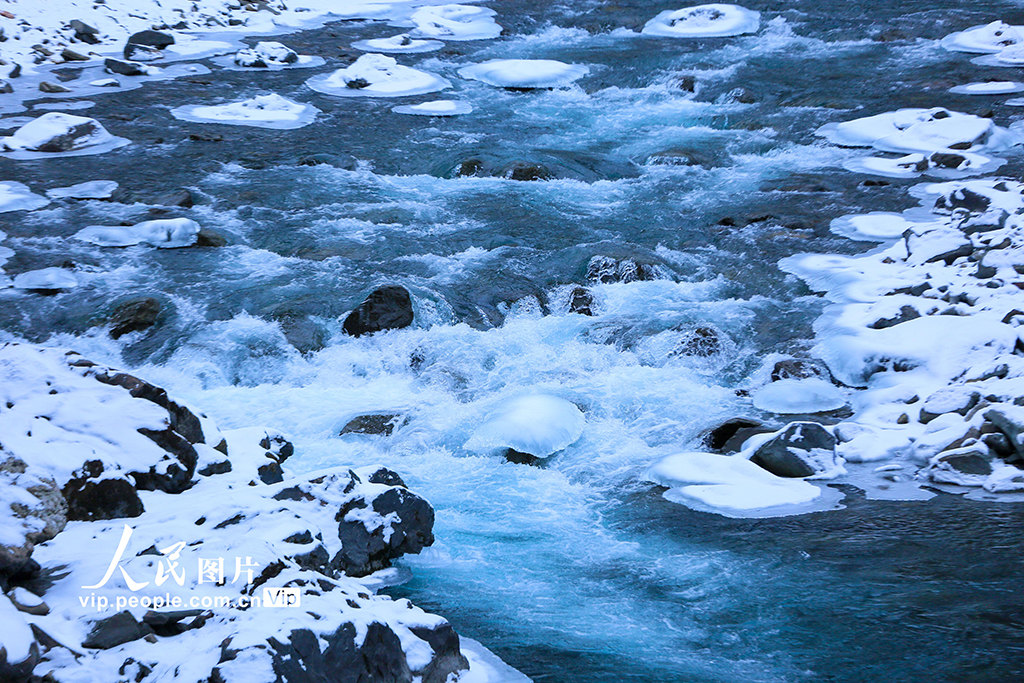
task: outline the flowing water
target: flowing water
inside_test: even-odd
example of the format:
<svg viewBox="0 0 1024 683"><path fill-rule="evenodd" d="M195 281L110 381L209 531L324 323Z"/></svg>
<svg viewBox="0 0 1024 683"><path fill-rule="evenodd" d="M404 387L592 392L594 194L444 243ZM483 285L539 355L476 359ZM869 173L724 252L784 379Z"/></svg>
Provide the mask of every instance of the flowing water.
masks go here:
<svg viewBox="0 0 1024 683"><path fill-rule="evenodd" d="M135 145L104 156L0 163L0 176L42 189L100 178L121 183L116 202L60 201L36 212L0 215L13 256L7 273L74 262L82 286L55 296L2 292L0 335L74 348L92 359L128 367L205 410L225 428L263 424L287 432L298 446L292 470L381 463L398 471L437 508L435 547L405 560L414 578L389 590L441 615L537 681L1010 681L1024 678L1024 602L1019 587L1024 511L942 495L928 502L868 502L848 487L844 510L783 519L731 520L663 500L642 475L658 458L693 447L699 433L722 419L753 411L740 390L783 355L805 350L822 300L774 266L780 258L803 251L857 252L868 247L829 233L829 220L846 213L909 208L908 181L872 183L840 166L859 152L824 145L812 132L823 123L910 106L944 106L971 113L991 112L1002 126L1017 116L997 99L947 94L953 84L1010 76L939 48L936 38L996 18L1024 24L1024 9L1012 2L748 2L763 18L757 35L693 41L624 35L673 3L507 1L494 5L505 35L398 60L448 77L474 114L439 119L392 114L391 106L433 99L334 98L309 91L303 80L354 59L353 41L396 33L381 22L351 20L285 37L290 47L328 59L321 69L254 73L218 70L114 95L89 96L97 104L86 112ZM586 409L584 438L538 468L468 454L461 447L483 414L506 398L537 391L561 395ZM317 106L324 113L308 128L285 131L180 122L168 113L179 104L228 102L270 91ZM231 244L218 249L102 249L69 239L82 227L181 215L225 235ZM456 69L488 58L552 58L590 65L590 75L564 90L516 93L457 78ZM414 294L416 327L353 340L341 332L341 320L375 285L401 283ZM653 264L662 279L593 285L595 317L568 314L571 286L586 282L587 263L598 255ZM111 340L102 325L118 302L152 295L163 307L156 329ZM352 415L381 411L405 413L410 422L389 438L336 435ZM709 359L671 353L699 324L721 331L725 349ZM198 202L190 209L152 209L156 198L180 187L190 188ZM551 180L525 182L500 177L514 166L543 168ZM1001 171L1018 178L1023 164L1013 156ZM457 175L469 163L483 170L474 178Z"/></svg>

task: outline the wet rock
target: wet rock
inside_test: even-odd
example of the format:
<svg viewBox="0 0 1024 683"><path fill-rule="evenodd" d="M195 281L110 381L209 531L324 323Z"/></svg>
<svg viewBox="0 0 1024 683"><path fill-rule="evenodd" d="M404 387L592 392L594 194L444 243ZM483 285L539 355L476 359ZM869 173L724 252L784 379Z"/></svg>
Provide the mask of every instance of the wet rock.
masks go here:
<svg viewBox="0 0 1024 683"><path fill-rule="evenodd" d="M815 359L795 358L778 361L774 366L771 375L772 382L788 379L801 379L820 378L828 381L832 381L831 373L823 362Z"/></svg>
<svg viewBox="0 0 1024 683"><path fill-rule="evenodd" d="M360 497L344 505L336 517L339 522L339 537L342 542L342 548L332 560L331 565L333 569L341 571L350 576L364 576L389 566L392 560L406 554L418 554L423 548L432 544L434 539L432 532L434 512L428 502L403 487L390 487L370 501ZM380 521L380 525L366 524L364 520ZM369 525L374 531L367 530Z"/></svg>
<svg viewBox="0 0 1024 683"><path fill-rule="evenodd" d="M587 267L587 278L592 281L603 283L627 283L637 281L647 281L659 279L659 273L654 265L646 263L639 263L631 258L619 260L606 256L598 255L591 258Z"/></svg>
<svg viewBox="0 0 1024 683"><path fill-rule="evenodd" d="M835 466L835 452L836 440L833 434L819 424L810 422L793 422L788 425L774 437L759 446L749 460L777 476L794 478L811 476L828 471Z"/></svg>
<svg viewBox="0 0 1024 683"><path fill-rule="evenodd" d="M706 358L722 352L723 344L720 331L708 326L699 326L685 333L683 338L672 352L672 356L685 356Z"/></svg>
<svg viewBox="0 0 1024 683"><path fill-rule="evenodd" d="M194 206L194 199L192 194L187 188L180 188L171 192L158 196L153 203L165 206L171 206L185 208L190 208Z"/></svg>
<svg viewBox="0 0 1024 683"><path fill-rule="evenodd" d="M134 485L123 475L112 475L106 471L103 463L96 459L85 463L72 477L64 487L62 492L67 504L67 516L69 520L88 521L134 517L140 516L145 510Z"/></svg>
<svg viewBox="0 0 1024 683"><path fill-rule="evenodd" d="M341 430L340 435L344 435L349 433L391 436L395 428L405 424L405 418L400 414L371 414L358 416L349 421Z"/></svg>
<svg viewBox="0 0 1024 683"><path fill-rule="evenodd" d="M534 465L541 460L541 458L532 454L519 451L512 448L507 448L503 456L506 461L515 464Z"/></svg>
<svg viewBox="0 0 1024 683"><path fill-rule="evenodd" d="M755 435L775 431L756 420L745 418L731 418L704 433L701 437L701 442L710 450L717 453L730 453L738 451L746 440Z"/></svg>
<svg viewBox="0 0 1024 683"><path fill-rule="evenodd" d="M126 76L143 76L148 74L147 67L140 63L131 61L125 61L112 58L107 58L104 62L104 70L108 73Z"/></svg>
<svg viewBox="0 0 1024 683"><path fill-rule="evenodd" d="M131 300L118 305L113 311L110 321L111 325L110 336L116 340L128 333L147 329L156 323L161 311L161 306L158 300L150 297Z"/></svg>
<svg viewBox="0 0 1024 683"><path fill-rule="evenodd" d="M39 83L38 89L42 92L54 94L57 93L66 93L71 92L71 89L61 85L52 83L45 81Z"/></svg>
<svg viewBox="0 0 1024 683"><path fill-rule="evenodd" d="M202 227L196 235L196 241L193 247L207 247L220 248L228 245L228 239L222 235L206 227Z"/></svg>
<svg viewBox="0 0 1024 683"><path fill-rule="evenodd" d="M406 487L405 482L399 474L385 467L380 467L366 478L369 483L381 484L389 486L397 486Z"/></svg>
<svg viewBox="0 0 1024 683"><path fill-rule="evenodd" d="M384 330L405 328L412 324L414 316L410 294L404 287L392 285L381 287L373 291L344 321L343 328L346 333L356 337Z"/></svg>
<svg viewBox="0 0 1024 683"><path fill-rule="evenodd" d="M575 287L570 294L570 302L569 309L571 313L575 313L587 316L593 316L593 296L585 287Z"/></svg>
<svg viewBox="0 0 1024 683"><path fill-rule="evenodd" d="M516 181L541 181L550 179L555 176L548 169L543 166L526 162L515 162L502 170L501 175L504 178Z"/></svg>
<svg viewBox="0 0 1024 683"><path fill-rule="evenodd" d="M909 40L909 37L901 30L889 28L881 31L873 36L872 39L877 42L893 42Z"/></svg>
<svg viewBox="0 0 1024 683"><path fill-rule="evenodd" d="M134 58L143 61L148 61L161 56L160 51L175 43L173 36L153 30L145 30L134 34L129 38L122 54L126 60Z"/></svg>
<svg viewBox="0 0 1024 683"><path fill-rule="evenodd" d="M962 386L951 386L939 390L930 395L924 402L920 411L919 422L927 424L942 414L955 413L965 417L977 404L982 397L978 391Z"/></svg>
<svg viewBox="0 0 1024 683"><path fill-rule="evenodd" d="M108 649L143 638L154 633L148 625L137 621L133 615L126 610L107 618L96 621L88 636L82 643L82 647L93 649Z"/></svg>

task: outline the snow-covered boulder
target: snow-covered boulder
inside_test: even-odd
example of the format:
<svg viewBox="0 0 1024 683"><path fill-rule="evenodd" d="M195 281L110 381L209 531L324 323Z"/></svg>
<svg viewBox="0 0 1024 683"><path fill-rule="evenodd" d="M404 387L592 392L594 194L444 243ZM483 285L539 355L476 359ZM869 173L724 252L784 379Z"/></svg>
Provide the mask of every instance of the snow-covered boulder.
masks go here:
<svg viewBox="0 0 1024 683"><path fill-rule="evenodd" d="M21 273L13 278L13 288L30 291L45 292L55 292L74 288L78 286L78 279L72 271L64 268L50 267Z"/></svg>
<svg viewBox="0 0 1024 683"><path fill-rule="evenodd" d="M309 87L318 92L339 96L364 96L397 97L429 93L445 89L451 87L451 83L440 76L401 65L393 58L382 54L371 53L360 56L352 65L331 74L316 76L306 82Z"/></svg>
<svg viewBox="0 0 1024 683"><path fill-rule="evenodd" d="M89 226L76 233L74 237L79 240L106 247L125 247L143 244L160 248L177 248L190 246L196 243L197 237L201 229L197 222L185 218L161 219L147 221L131 226Z"/></svg>
<svg viewBox="0 0 1024 683"><path fill-rule="evenodd" d="M293 101L276 94L272 93L228 104L211 106L199 105L188 105L175 108L171 110L172 115L180 120L204 123L215 123L287 130L301 128L313 122L320 110L311 105Z"/></svg>
<svg viewBox="0 0 1024 683"><path fill-rule="evenodd" d="M4 624L0 632L0 680L18 683L28 681L39 659L40 651L31 627L6 595L0 594L0 623Z"/></svg>
<svg viewBox="0 0 1024 683"><path fill-rule="evenodd" d="M21 210L31 211L45 206L50 203L46 198L35 194L24 184L16 181L0 181L0 213Z"/></svg>
<svg viewBox="0 0 1024 683"><path fill-rule="evenodd" d="M452 116L470 113L473 111L472 105L467 102L448 100L439 100L413 105L402 105L391 108L393 112L405 114L425 116Z"/></svg>
<svg viewBox="0 0 1024 683"><path fill-rule="evenodd" d="M31 470L26 462L7 452L0 450L0 537L0 577L12 575L25 570L28 565L34 546L52 538L64 528L67 522L67 505L59 487L54 480L38 469Z"/></svg>
<svg viewBox="0 0 1024 683"><path fill-rule="evenodd" d="M798 478L817 476L833 476L841 471L841 463L836 456L835 449L837 441L834 435L822 425L811 422L792 422L774 435L760 443L754 450L750 457L751 462L779 477Z"/></svg>
<svg viewBox="0 0 1024 683"><path fill-rule="evenodd" d="M589 73L589 67L583 65L569 64L555 60L543 59L494 59L489 61L459 69L459 75L466 79L475 80L499 87L519 89L554 88L568 85Z"/></svg>
<svg viewBox="0 0 1024 683"><path fill-rule="evenodd" d="M753 396L753 405L760 410L780 414L810 414L838 410L846 405L845 395L834 385L817 377L802 379L782 379L771 383L756 391Z"/></svg>
<svg viewBox="0 0 1024 683"><path fill-rule="evenodd" d="M50 199L108 199L118 187L118 182L107 180L97 180L80 183L66 187L53 188L45 192Z"/></svg>
<svg viewBox="0 0 1024 683"><path fill-rule="evenodd" d="M57 112L49 112L20 127L13 135L0 138L0 150L7 152L33 152L51 154L74 152L93 148L98 149L110 149L128 141L112 136L96 119Z"/></svg>
<svg viewBox="0 0 1024 683"><path fill-rule="evenodd" d="M503 29L494 21L495 11L490 8L466 5L450 4L423 7L413 12L411 19L417 27L410 34L417 37L432 38L455 41L462 41L497 38Z"/></svg>
<svg viewBox="0 0 1024 683"><path fill-rule="evenodd" d="M240 50L234 55L234 64L250 68L267 68L271 66L283 66L296 63L300 57L296 52L279 42L273 41L260 41L253 47Z"/></svg>
<svg viewBox="0 0 1024 683"><path fill-rule="evenodd" d="M356 41L351 46L355 48L367 52L386 53L407 54L428 52L437 50L444 46L444 42L437 40L415 39L406 33L386 38L371 39Z"/></svg>
<svg viewBox="0 0 1024 683"><path fill-rule="evenodd" d="M542 394L536 394L517 397L504 402L491 412L475 430L465 444L467 450L478 452L506 451L506 456L511 459L527 455L534 459L547 457L573 444L582 436L586 418L576 405L559 397Z"/></svg>
<svg viewBox="0 0 1024 683"><path fill-rule="evenodd" d="M950 88L949 92L956 94L979 95L998 95L1018 93L1024 91L1024 83L1009 81L990 81L986 82L979 82L966 84Z"/></svg>
<svg viewBox="0 0 1024 683"><path fill-rule="evenodd" d="M645 24L642 33L651 36L690 38L726 37L756 32L760 23L760 13L736 5L715 3L689 7L677 10L665 10Z"/></svg>
<svg viewBox="0 0 1024 683"><path fill-rule="evenodd" d="M994 21L989 24L972 27L968 29L948 35L942 40L942 45L947 49L964 52L975 53L998 53L1005 49L1024 43L1024 27L1010 25L1001 21Z"/></svg>
<svg viewBox="0 0 1024 683"><path fill-rule="evenodd" d="M928 154L940 150L971 151L999 151L1019 143L1019 136L996 125L989 119L939 108L927 109L903 109L844 122L827 124L816 132L835 144L852 147L873 147L881 151Z"/></svg>

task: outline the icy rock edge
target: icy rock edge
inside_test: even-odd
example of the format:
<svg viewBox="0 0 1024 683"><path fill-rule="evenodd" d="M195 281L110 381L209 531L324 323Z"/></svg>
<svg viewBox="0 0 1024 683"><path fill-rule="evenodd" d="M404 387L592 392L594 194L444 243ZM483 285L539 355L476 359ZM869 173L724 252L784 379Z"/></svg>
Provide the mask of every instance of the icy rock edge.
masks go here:
<svg viewBox="0 0 1024 683"><path fill-rule="evenodd" d="M167 395L160 387L62 350L11 343L0 346L0 554L0 679L25 682L32 676L57 680L143 680L170 677L183 681L293 682L315 680L389 681L526 680L470 640L463 653L458 635L443 618L373 591L394 581L392 560L432 544L433 509L389 470L335 468L293 478L282 466L295 448L282 434L257 427L221 433L211 419Z"/></svg>

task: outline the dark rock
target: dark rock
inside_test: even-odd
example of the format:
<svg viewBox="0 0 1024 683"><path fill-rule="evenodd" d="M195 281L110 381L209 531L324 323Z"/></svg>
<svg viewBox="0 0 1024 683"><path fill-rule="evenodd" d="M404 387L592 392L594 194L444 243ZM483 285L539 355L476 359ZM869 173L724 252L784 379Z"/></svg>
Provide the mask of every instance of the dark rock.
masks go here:
<svg viewBox="0 0 1024 683"><path fill-rule="evenodd" d="M66 48L61 51L61 58L68 62L84 61L88 61L89 57L81 54L70 49Z"/></svg>
<svg viewBox="0 0 1024 683"><path fill-rule="evenodd" d="M929 158L932 166L936 167L952 169L958 169L967 159L963 156L958 154L935 152Z"/></svg>
<svg viewBox="0 0 1024 683"><path fill-rule="evenodd" d="M8 94L14 92L13 86L9 83L3 80L0 80L0 94Z"/></svg>
<svg viewBox="0 0 1024 683"><path fill-rule="evenodd" d="M371 86L370 82L365 79L361 78L357 78L350 80L346 81L346 87L352 89L361 89Z"/></svg>
<svg viewBox="0 0 1024 683"><path fill-rule="evenodd" d="M212 615L211 612L198 609L191 609L178 611L162 612L150 610L143 616L142 623L151 628L156 635L162 637L171 637L192 630L201 628ZM181 621L191 619L189 623L182 625Z"/></svg>
<svg viewBox="0 0 1024 683"><path fill-rule="evenodd" d="M199 419L188 409L170 400L165 390L126 373L111 373L98 372L93 375L99 382L124 388L134 397L150 401L167 410L170 418L170 428L179 434L192 444L205 443L205 439Z"/></svg>
<svg viewBox="0 0 1024 683"><path fill-rule="evenodd" d="M934 458L934 463L944 465L959 473L966 474L986 476L992 473L992 467L983 450L976 447L968 447L954 450L950 452L941 453Z"/></svg>
<svg viewBox="0 0 1024 683"><path fill-rule="evenodd" d="M70 26L75 32L75 39L88 44L98 44L100 41L98 37L99 30L77 19L74 19L69 22Z"/></svg>
<svg viewBox="0 0 1024 683"><path fill-rule="evenodd" d="M131 35L127 42L128 45L143 46L150 47L162 50L175 43L174 37L168 34L152 30L144 30Z"/></svg>
<svg viewBox="0 0 1024 683"><path fill-rule="evenodd" d="M434 652L434 656L429 665L418 674L422 676L422 683L445 683L451 675L469 668L469 662L460 651L460 640L458 635L449 623L444 623L432 629L411 627L414 635L427 642Z"/></svg>
<svg viewBox="0 0 1024 683"><path fill-rule="evenodd" d="M704 433L701 438L701 442L711 451L719 453L729 453L738 451L744 441L755 435L775 431L755 420L744 418L732 418Z"/></svg>
<svg viewBox="0 0 1024 683"><path fill-rule="evenodd" d="M137 488L141 490L159 490L169 493L179 493L189 488L198 460L198 456L192 444L187 439L172 428L162 430L138 429L140 433L146 436L166 452L165 458L145 472L131 472Z"/></svg>
<svg viewBox="0 0 1024 683"><path fill-rule="evenodd" d="M112 58L107 58L104 62L105 70L109 73L127 76L142 76L148 73L145 66L141 63L129 61L124 61Z"/></svg>
<svg viewBox="0 0 1024 683"><path fill-rule="evenodd" d="M195 247L210 247L217 248L227 246L228 240L220 234L206 227L201 227L196 237Z"/></svg>
<svg viewBox="0 0 1024 683"><path fill-rule="evenodd" d="M261 481L266 484L274 484L282 482L284 479L283 470L278 462L269 462L258 467L257 472Z"/></svg>
<svg viewBox="0 0 1024 683"><path fill-rule="evenodd" d="M67 515L69 520L91 521L132 517L137 517L143 513L144 509L135 487L125 476L100 478L105 472L104 464L97 460L88 461L77 471L64 487L62 492L68 507Z"/></svg>
<svg viewBox="0 0 1024 683"><path fill-rule="evenodd" d="M877 42L892 42L908 40L909 38L904 32L897 29L889 28L891 29L885 29L874 35L872 39Z"/></svg>
<svg viewBox="0 0 1024 683"><path fill-rule="evenodd" d="M399 520L387 525L383 525L370 532L359 518L346 522L346 516L354 510L367 507L366 501L361 497L344 505L337 515L342 548L331 562L332 569L339 570L350 576L364 576L389 566L392 560L406 554L418 554L423 548L433 543L432 527L434 520L434 512L428 502L403 487L392 487L375 497L370 504L371 509L383 517L394 513ZM390 539L385 540L385 530L391 529Z"/></svg>
<svg viewBox="0 0 1024 683"><path fill-rule="evenodd" d="M152 635L154 631L147 625L137 621L129 611L123 611L110 617L96 621L88 636L82 643L82 647L93 649L108 649Z"/></svg>
<svg viewBox="0 0 1024 683"><path fill-rule="evenodd" d="M1014 449L1007 436L1001 432L984 433L981 437L981 442L987 446L997 457L1004 459L1011 459L1014 455Z"/></svg>
<svg viewBox="0 0 1024 683"><path fill-rule="evenodd" d="M930 395L924 402L920 411L919 421L926 424L943 414L953 413L965 416L977 405L982 397L978 391L961 386L951 386L939 390Z"/></svg>
<svg viewBox="0 0 1024 683"><path fill-rule="evenodd" d="M66 133L58 134L36 146L33 150L47 153L70 151L74 149L77 142L80 138L91 136L97 131L97 123L91 119L80 124L71 127Z"/></svg>
<svg viewBox="0 0 1024 683"><path fill-rule="evenodd" d="M21 76L22 69L21 64L16 63L8 74L7 78L13 79L17 78Z"/></svg>
<svg viewBox="0 0 1024 683"><path fill-rule="evenodd" d="M399 474L385 467L381 467L369 475L366 480L370 483L381 484L391 486L399 486L407 488L405 482Z"/></svg>
<svg viewBox="0 0 1024 683"><path fill-rule="evenodd" d="M995 426L1007 439L1009 445L1014 453L1011 459L1024 459L1024 412L1014 407L994 407L984 412L984 418Z"/></svg>
<svg viewBox="0 0 1024 683"><path fill-rule="evenodd" d="M193 133L189 135L189 140L201 142L219 142L225 140L221 134L207 133Z"/></svg>
<svg viewBox="0 0 1024 683"><path fill-rule="evenodd" d="M202 468L197 470L197 474L204 476L212 476L214 475L228 473L232 471L232 465L230 460L226 459L220 462L211 463L206 465Z"/></svg>
<svg viewBox="0 0 1024 683"><path fill-rule="evenodd" d="M307 552L290 556L292 560L302 568L323 573L329 573L330 561L330 556L323 544L318 544Z"/></svg>
<svg viewBox="0 0 1024 683"><path fill-rule="evenodd" d="M356 337L384 330L405 328L412 324L414 316L410 294L404 287L392 285L381 287L373 291L344 321L343 328L346 333Z"/></svg>
<svg viewBox="0 0 1024 683"><path fill-rule="evenodd" d="M194 206L194 200L190 191L185 188L179 188L178 190L159 196L154 203L164 206L173 206L185 208L190 208Z"/></svg>
<svg viewBox="0 0 1024 683"><path fill-rule="evenodd" d="M320 637L306 629L292 630L286 644L272 638L268 640L272 648L273 669L283 683L322 683L328 681L340 683L411 683L413 676L398 637L389 627L378 622L371 622L367 628L362 644L357 648L355 644L355 627L350 623L344 624L332 634ZM326 648L321 652L321 642L326 642Z"/></svg>
<svg viewBox="0 0 1024 683"><path fill-rule="evenodd" d="M575 287L570 294L570 312L588 316L593 316L592 308L593 306L593 298L590 292L584 287Z"/></svg>
<svg viewBox="0 0 1024 683"><path fill-rule="evenodd" d="M723 343L719 332L711 327L701 326L688 331L670 355L677 355L699 357L708 357L720 353L723 347Z"/></svg>
<svg viewBox="0 0 1024 683"><path fill-rule="evenodd" d="M259 443L260 447L267 451L266 456L279 463L283 463L294 454L294 445L280 434L269 435L268 433Z"/></svg>
<svg viewBox="0 0 1024 683"><path fill-rule="evenodd" d="M809 422L793 422L786 426L781 432L758 447L751 458L751 462L780 477L805 477L826 471L834 464L836 440L834 436L820 424Z"/></svg>
<svg viewBox="0 0 1024 683"><path fill-rule="evenodd" d="M587 278L592 281L604 283L647 281L658 279L659 275L656 269L652 264L644 263L639 263L630 258L619 260L606 256L599 255L591 258L587 268Z"/></svg>
<svg viewBox="0 0 1024 683"><path fill-rule="evenodd" d="M159 301L150 297L124 302L115 308L110 320L111 325L110 336L117 339L128 333L146 329L154 325L158 318L161 308Z"/></svg>
<svg viewBox="0 0 1024 683"><path fill-rule="evenodd" d="M826 365L821 361L815 359L795 358L778 361L773 368L771 378L772 382L787 379L801 379L820 378L828 381L832 381L831 374Z"/></svg>
<svg viewBox="0 0 1024 683"><path fill-rule="evenodd" d="M901 323L921 317L921 315L914 307L907 305L901 307L900 311L897 315L890 318L882 318L871 324L872 329L883 329L897 325Z"/></svg>
<svg viewBox="0 0 1024 683"><path fill-rule="evenodd" d="M314 538L311 532L308 529L301 532L298 532L284 539L286 543L305 545L313 543Z"/></svg>
<svg viewBox="0 0 1024 683"><path fill-rule="evenodd" d="M26 659L20 662L9 662L7 658L8 654L4 648L0 646L0 683L28 683L32 678L32 672L37 665L40 657L39 646L37 642L33 642L30 646L29 655Z"/></svg>
<svg viewBox="0 0 1024 683"><path fill-rule="evenodd" d="M983 195L977 193L965 188L959 188L939 197L933 207L937 210L947 212L951 212L957 209L965 209L972 213L984 213L989 208L990 200Z"/></svg>
<svg viewBox="0 0 1024 683"><path fill-rule="evenodd" d="M525 162L516 162L503 169L500 175L505 178L516 181L539 181L548 180L555 176L549 170L538 164L533 164Z"/></svg>
<svg viewBox="0 0 1024 683"><path fill-rule="evenodd" d="M42 92L47 93L64 93L71 92L71 89L61 85L52 83L45 81L39 83L38 89Z"/></svg>
<svg viewBox="0 0 1024 683"><path fill-rule="evenodd" d="M509 448L504 452L504 457L506 461L517 464L530 465L535 465L541 458L532 454L521 452L511 448Z"/></svg>
<svg viewBox="0 0 1024 683"><path fill-rule="evenodd" d="M405 424L405 418L400 414L376 414L358 416L349 421L341 430L340 435L344 435L350 433L376 435L391 436L395 428Z"/></svg>

